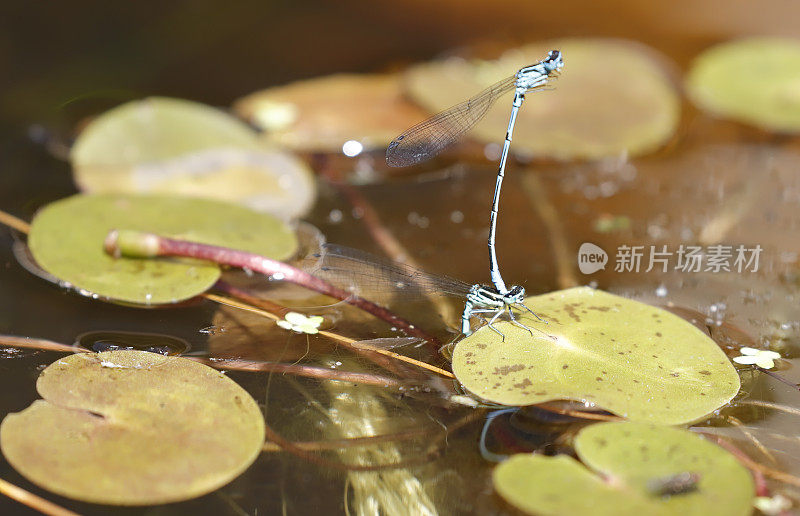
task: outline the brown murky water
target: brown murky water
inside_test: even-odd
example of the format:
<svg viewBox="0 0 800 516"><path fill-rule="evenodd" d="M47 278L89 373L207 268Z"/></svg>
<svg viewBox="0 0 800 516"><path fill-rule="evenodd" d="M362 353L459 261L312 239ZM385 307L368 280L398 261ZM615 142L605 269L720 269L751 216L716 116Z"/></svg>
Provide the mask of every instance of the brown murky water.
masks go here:
<svg viewBox="0 0 800 516"><path fill-rule="evenodd" d="M0 97L0 208L28 219L42 205L75 192L67 165L30 137L36 125L67 139L84 118L126 100L157 93L226 106L239 96L267 86L335 72L391 70L452 51L484 53L523 41L565 36L613 36L638 40L663 52L683 71L692 57L712 43L750 34L800 35L796 25L800 8L780 2L761 3L757 11L719 1L603 4L573 0L552 7L513 1L494 2L375 2L355 0L342 2L220 3L203 1L156 6L89 3L7 7L0 23L0 59L5 82ZM659 305L673 305L690 310L719 342L770 345L788 358L780 372L790 383L800 382L795 364L800 328L798 253L800 249L800 147L796 138L781 137L705 115L686 104L679 133L665 149L642 158L575 164L509 164L497 243L504 274L536 294L590 281L603 289ZM382 475L367 473L352 476L281 453L266 453L241 477L219 491L197 500L161 507L120 511L135 514L274 514L343 513L346 499L355 504L367 492L393 492L401 483L410 489L402 501L386 499L387 507L408 505L411 500L445 514L502 514L510 511L493 493L488 474L493 464L482 460L476 444L484 420L469 409L446 406L435 392L405 395L375 387L333 388L311 380L275 375L231 373L265 408L269 422L288 439L303 441L360 435L367 419L377 434L423 429L429 438L403 440L368 457L371 462L390 463L413 458L427 459L424 464ZM483 281L486 274L486 222L496 165L475 160L416 176L401 177L358 188L398 239L426 269L471 281ZM69 344L86 332L111 330L165 333L190 343L193 352L220 351L211 325L227 326L233 333L237 324L209 303L165 310L143 310L100 303L61 290L23 271L11 254L12 235L0 230L0 333L45 338ZM660 271L616 272L612 264L589 278L575 268L576 251L583 242L592 242L613 255L620 246L665 246L674 253L682 243L762 246L758 273ZM747 406L732 412L772 452L782 470L800 475L797 415ZM34 382L41 368L61 355L53 352L0 353L0 414L21 410L37 398ZM326 187L308 221L320 228L329 241L376 251L362 223L335 188ZM353 355L315 337L267 334L269 354L257 358L287 361L306 359L340 367L366 367ZM502 423L489 444L498 448L559 450L561 443L553 438L564 422L531 417ZM749 398L799 407L798 390L756 372L743 378ZM31 485L0 459L0 476L81 513L103 513L110 509L60 499ZM402 314L447 338L439 317L424 302ZM379 334L382 326L350 318L337 329ZM354 464L368 459L355 449L326 457ZM18 504L0 497L0 513L22 512ZM714 431L739 438L736 428L719 426ZM612 231L597 230L605 220L622 224ZM331 167L345 169L353 164L333 158ZM441 363L421 349L404 351ZM443 426L453 431L444 441Z"/></svg>

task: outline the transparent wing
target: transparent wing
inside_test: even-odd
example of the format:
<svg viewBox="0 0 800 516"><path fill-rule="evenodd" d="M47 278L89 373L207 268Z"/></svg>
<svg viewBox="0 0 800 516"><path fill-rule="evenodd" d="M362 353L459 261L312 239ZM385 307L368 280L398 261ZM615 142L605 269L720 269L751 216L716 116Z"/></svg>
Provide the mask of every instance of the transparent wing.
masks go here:
<svg viewBox="0 0 800 516"><path fill-rule="evenodd" d="M489 87L470 99L437 114L405 131L389 144L386 154L387 165L394 167L402 167L412 165L426 160L436 155L443 149L457 140L480 120L485 115L489 108L500 96L514 89L517 76L513 75Z"/></svg>
<svg viewBox="0 0 800 516"><path fill-rule="evenodd" d="M424 272L414 267L398 263L358 250L333 244L323 244L320 254L311 256L303 268L312 274L342 288L356 291L359 295L368 298L378 295L395 295L421 297L431 294L454 296L465 296L469 291L471 285L456 279Z"/></svg>

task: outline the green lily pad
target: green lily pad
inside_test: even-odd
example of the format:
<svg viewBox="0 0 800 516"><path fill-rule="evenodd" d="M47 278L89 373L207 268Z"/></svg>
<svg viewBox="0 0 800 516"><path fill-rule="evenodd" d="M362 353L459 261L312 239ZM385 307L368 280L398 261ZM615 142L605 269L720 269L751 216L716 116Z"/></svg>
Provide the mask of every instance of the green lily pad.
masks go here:
<svg viewBox="0 0 800 516"><path fill-rule="evenodd" d="M686 80L688 96L701 108L723 117L731 118L771 130L796 133L800 130L800 40L776 38L751 38L721 44L707 50L695 59Z"/></svg>
<svg viewBox="0 0 800 516"><path fill-rule="evenodd" d="M456 344L453 355L453 372L464 387L480 398L505 405L528 405L561 399L589 402L628 419L663 424L681 424L699 420L730 401L739 390L740 380L730 361L714 341L689 322L662 309L586 287L579 287L527 298L526 305L549 323L543 324L529 314L521 314L521 322L534 330L532 334L507 322L495 324L506 340L486 326Z"/></svg>
<svg viewBox="0 0 800 516"><path fill-rule="evenodd" d="M126 350L100 353L80 353L60 359L41 372L36 388L43 398L19 413L8 414L0 426L0 446L8 462L27 479L43 488L64 496L94 503L121 505L153 505L189 499L208 493L224 485L243 472L259 455L264 439L264 420L258 405L240 386L216 370L190 360L139 351Z"/></svg>
<svg viewBox="0 0 800 516"><path fill-rule="evenodd" d="M33 220L29 237L29 246L36 261L41 267L61 280L96 295L120 301L145 304L174 303L202 293L214 284L220 275L219 267L214 264L182 259L150 259L112 258L103 251L103 242L110 229L127 229L151 232L166 236L250 251L278 260L288 258L297 247L297 237L285 223L271 216L232 204L200 199L173 197L101 194L97 195L77 195L53 203L40 210Z"/></svg>
<svg viewBox="0 0 800 516"><path fill-rule="evenodd" d="M105 113L93 120L79 136L71 152L75 181L83 191L97 193L156 193L193 196L234 202L288 219L304 215L311 207L316 197L316 185L312 172L301 160L290 154L266 147L260 142L257 133L239 120L219 110L201 104L179 99L155 97L124 104Z"/></svg>
<svg viewBox="0 0 800 516"><path fill-rule="evenodd" d="M596 159L623 154L636 155L652 151L665 144L674 133L680 117L680 99L655 52L642 45L627 41L608 39L565 39L532 44L509 51L495 61L468 61L456 59L423 64L408 70L407 85L411 97L432 112L438 112L474 95L490 85L513 74L522 67L539 61L552 49L561 49L565 65L558 79L552 83L556 91L541 91L528 93L517 119L511 151L536 157L563 159ZM511 96L500 98L470 134L482 142L501 143L507 128L511 102Z"/></svg>
<svg viewBox="0 0 800 516"><path fill-rule="evenodd" d="M728 452L686 430L635 423L602 423L589 426L580 432L575 441L576 453L586 466L567 456L548 457L530 454L517 454L494 469L493 478L495 488L501 496L514 506L530 514L547 515L695 515L718 514L746 516L752 512L754 485L749 472Z"/></svg>

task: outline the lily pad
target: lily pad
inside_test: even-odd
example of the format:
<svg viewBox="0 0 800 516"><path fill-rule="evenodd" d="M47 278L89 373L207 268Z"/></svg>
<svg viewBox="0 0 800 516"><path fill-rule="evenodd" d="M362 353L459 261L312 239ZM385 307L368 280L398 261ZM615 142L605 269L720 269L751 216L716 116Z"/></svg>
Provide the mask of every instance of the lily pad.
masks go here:
<svg viewBox="0 0 800 516"><path fill-rule="evenodd" d="M730 118L771 130L795 133L800 131L800 40L777 38L750 38L721 44L708 49L695 59L687 78L687 90L690 97L699 107L720 116Z"/></svg>
<svg viewBox="0 0 800 516"><path fill-rule="evenodd" d="M474 95L486 87L543 58L550 49L559 49L563 52L565 65L560 77L553 83L555 91L529 92L516 120L512 152L546 158L567 159L597 159L609 156L644 154L659 147L672 137L679 121L680 109L679 97L654 52L639 44L620 40L600 39L564 39L528 45L508 52L495 61L469 61L454 59L420 65L410 70L407 79L408 90L413 99L432 112L437 112ZM507 129L511 100L509 96L499 100L470 134L480 141L500 143Z"/></svg>
<svg viewBox="0 0 800 516"><path fill-rule="evenodd" d="M375 74L369 75L340 74L307 80L269 89L246 96L234 104L235 111L265 131L264 137L267 142L302 151L342 152L344 143L353 140L358 142L366 149L384 147L398 134L425 117L426 113L404 98L399 76L391 74Z"/></svg>
<svg viewBox="0 0 800 516"><path fill-rule="evenodd" d="M40 210L33 220L28 244L37 263L48 272L63 281L97 295L120 301L147 304L173 303L198 295L212 286L220 276L220 268L214 264L182 259L148 259L112 258L103 251L103 242L110 229L127 229L153 232L161 235L250 251L278 260L288 258L298 246L296 236L286 224L274 217L232 204L200 199L172 197L103 194L99 195L77 195L53 203Z"/></svg>
<svg viewBox="0 0 800 516"><path fill-rule="evenodd" d="M43 371L37 382L37 390L43 398L21 412L8 414L0 426L0 444L3 454L13 467L32 482L57 494L89 502L119 505L153 505L189 499L208 493L224 485L243 472L259 455L264 439L264 421L258 405L240 386L216 370L190 360L145 352L125 350L112 352L75 354L58 360Z"/></svg>
<svg viewBox="0 0 800 516"><path fill-rule="evenodd" d="M517 454L494 469L493 478L495 488L501 496L514 506L530 514L549 515L704 515L708 514L745 515L751 514L754 488L750 474L731 454L686 430L633 423L602 423L589 426L580 432L575 441L576 453L586 466L567 456L548 457L530 454Z"/></svg>
<svg viewBox="0 0 800 516"><path fill-rule="evenodd" d="M529 314L522 313L521 322L534 329L533 334L508 322L495 324L506 340L486 326L456 344L453 356L453 372L465 388L482 399L506 405L530 405L553 400L566 399L587 402L632 420L664 424L681 424L699 420L730 401L739 390L740 380L730 361L714 341L689 322L662 309L586 287L580 287L527 298L525 303L549 324L543 324Z"/></svg>
<svg viewBox="0 0 800 516"><path fill-rule="evenodd" d="M316 184L310 170L301 160L287 153L264 147L255 131L237 119L219 110L201 104L179 99L154 97L124 104L103 114L91 122L79 136L71 152L75 181L83 191L98 193L165 193L194 196L235 202L288 219L303 215L311 208L316 196Z"/></svg>

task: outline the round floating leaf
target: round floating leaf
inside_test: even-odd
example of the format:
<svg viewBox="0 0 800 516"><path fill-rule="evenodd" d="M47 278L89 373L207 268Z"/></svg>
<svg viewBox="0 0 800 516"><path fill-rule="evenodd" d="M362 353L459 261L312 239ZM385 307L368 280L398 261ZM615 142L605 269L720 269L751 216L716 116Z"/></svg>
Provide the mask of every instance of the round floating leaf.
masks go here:
<svg viewBox="0 0 800 516"><path fill-rule="evenodd" d="M285 218L296 217L308 212L316 196L316 184L309 168L300 160L290 154L264 148L255 132L242 122L221 111L198 103L177 99L155 97L127 103L105 113L92 121L79 136L71 152L71 157L76 181L82 190L98 193L123 192L180 194L235 202Z"/></svg>
<svg viewBox="0 0 800 516"><path fill-rule="evenodd" d="M260 453L264 438L264 421L258 405L241 387L218 371L190 360L145 352L125 350L112 352L76 354L58 360L43 371L37 383L37 390L43 398L21 412L7 415L0 427L0 445L6 458L17 471L37 485L64 496L94 503L122 505L149 505L173 502L200 496L224 485L244 471Z"/></svg>
<svg viewBox="0 0 800 516"><path fill-rule="evenodd" d="M383 147L404 130L425 118L425 112L404 99L398 75L364 75L341 74L302 81L252 94L236 102L234 109L242 116L264 130L266 141L285 147L305 151L341 152L343 144L351 139L357 141L368 149Z"/></svg>
<svg viewBox="0 0 800 516"><path fill-rule="evenodd" d="M730 401L740 388L739 377L729 360L714 341L690 323L664 310L597 290L581 287L528 298L525 304L550 324L543 324L529 314L522 313L521 322L534 329L532 334L509 323L495 324L506 340L486 326L456 344L453 357L453 372L464 387L481 398L506 405L528 405L559 399L568 399L589 402L629 419L664 424L681 424L698 420Z"/></svg>
<svg viewBox="0 0 800 516"><path fill-rule="evenodd" d="M458 59L420 65L409 71L407 85L412 97L432 112L438 112L474 95L484 88L516 72L519 68L541 60L550 49L562 49L565 65L560 77L553 84L557 90L532 92L528 94L517 119L512 146L512 152L559 159L594 159L626 153L632 155L649 152L664 144L673 134L679 120L680 106L679 97L663 70L654 52L641 45L619 40L595 39L565 39L529 45L508 52L498 60L491 62L470 62ZM498 101L470 135L484 142L500 143L507 128L511 101L509 96Z"/></svg>
<svg viewBox="0 0 800 516"><path fill-rule="evenodd" d="M800 132L800 40L773 38L751 38L722 44L711 48L696 58L687 77L687 90L690 97L701 108L721 116L738 120L772 130L787 132Z"/></svg>
<svg viewBox="0 0 800 516"><path fill-rule="evenodd" d="M151 232L166 236L250 251L275 259L286 259L297 247L297 237L284 223L268 215L232 204L200 199L169 197L103 194L99 195L78 195L52 203L36 214L31 227L29 245L35 259L41 267L61 280L97 295L120 301L150 304L174 303L202 293L217 281L220 271L216 265L192 260L112 258L103 251L103 242L110 229L127 229Z"/></svg>
<svg viewBox="0 0 800 516"><path fill-rule="evenodd" d="M570 457L564 456L550 457L528 454L517 454L494 469L493 479L495 488L504 499L525 512L541 515L693 515L719 514L744 516L751 513L754 488L750 474L731 454L686 430L633 423L602 423L589 426L580 432L575 441L576 453L589 469Z"/></svg>

